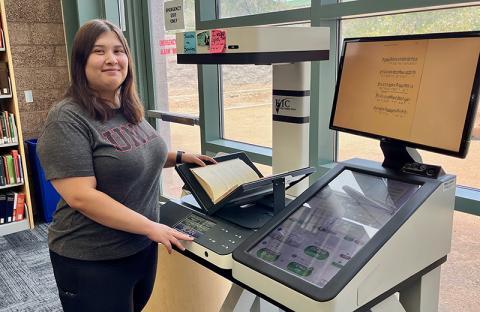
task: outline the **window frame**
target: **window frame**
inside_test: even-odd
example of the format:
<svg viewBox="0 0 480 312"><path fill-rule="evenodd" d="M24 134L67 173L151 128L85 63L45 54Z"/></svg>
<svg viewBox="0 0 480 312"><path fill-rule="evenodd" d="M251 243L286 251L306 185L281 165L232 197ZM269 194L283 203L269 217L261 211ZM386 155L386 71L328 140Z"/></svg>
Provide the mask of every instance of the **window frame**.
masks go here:
<svg viewBox="0 0 480 312"><path fill-rule="evenodd" d="M311 7L284 11L225 18L218 18L219 12L219 0L195 0L196 30L205 29L292 23L301 22L310 22L312 26L322 26L330 28L330 61L312 62L311 79L310 124L310 165L317 168L317 172L311 179L316 179L327 171L336 160L338 146L336 132L328 129L330 113L333 102L333 91L335 87L340 49L340 23L341 19L423 11L479 5L479 1L431 0L410 0L390 2L379 0L361 0L339 3L335 0L328 0L312 1ZM203 153L212 154L219 152L230 152L245 151L254 161L267 165L271 165L271 148L261 147L242 142L237 142L223 138L223 106L221 68L217 65L199 65L200 118L201 126L201 144ZM458 186L455 209L480 216L480 190L472 189Z"/></svg>
<svg viewBox="0 0 480 312"><path fill-rule="evenodd" d="M330 27L331 33L330 41L331 45L330 61L312 62L311 79L310 128L310 165L317 168L317 173L313 179L327 171L336 160L337 148L336 133L328 129L329 117L332 104L336 77L339 51L339 26L342 19L358 17L383 15L480 5L480 1L436 0L407 0L401 1L361 0L339 3L335 0L312 0L311 7L237 17L219 18L218 4L220 0L195 0L196 30L216 28L309 22L314 26L323 26ZM221 69L218 65L198 65L199 101L202 153L213 155L218 152L228 152L245 151L254 162L271 165L272 149L246 143L223 139L223 131ZM130 43L135 60L138 79L140 96L144 102L147 110L154 108L155 98L153 75L151 66L147 66L153 58L148 17L148 0L124 0L127 26L126 37L132 40ZM87 20L94 18L107 18L118 24L119 15L115 13L114 7L120 0L62 0L67 46L70 55L71 47L76 30ZM461 211L480 216L480 190L458 186L455 209Z"/></svg>

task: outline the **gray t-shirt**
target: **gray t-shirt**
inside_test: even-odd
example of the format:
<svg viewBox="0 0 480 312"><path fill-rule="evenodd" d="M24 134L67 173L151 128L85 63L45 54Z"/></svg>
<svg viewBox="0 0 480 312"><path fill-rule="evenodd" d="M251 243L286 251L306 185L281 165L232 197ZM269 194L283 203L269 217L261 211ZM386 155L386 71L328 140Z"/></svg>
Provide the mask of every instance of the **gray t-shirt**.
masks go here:
<svg viewBox="0 0 480 312"><path fill-rule="evenodd" d="M72 177L80 177L95 176L97 183L97 190L103 192L124 205L154 221L158 221L159 178L167 156L167 148L164 141L150 124L143 119L137 126L128 122L119 110L112 118L105 122L95 120L80 106L71 99L65 99L53 107L48 115L44 130L37 143L37 152L48 180ZM49 228L48 243L51 250L63 256L83 260L100 260L115 259L131 255L145 248L151 241L145 236L113 229L102 225L90 219L71 207L61 198Z"/></svg>

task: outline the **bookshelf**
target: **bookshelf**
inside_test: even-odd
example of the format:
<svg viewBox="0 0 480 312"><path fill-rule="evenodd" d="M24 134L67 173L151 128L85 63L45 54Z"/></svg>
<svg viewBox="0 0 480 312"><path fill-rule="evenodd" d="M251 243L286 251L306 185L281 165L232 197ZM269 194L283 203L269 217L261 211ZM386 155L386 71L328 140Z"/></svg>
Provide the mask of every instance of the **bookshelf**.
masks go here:
<svg viewBox="0 0 480 312"><path fill-rule="evenodd" d="M0 195L9 192L24 193L26 206L23 220L8 223L0 224L0 237L9 234L32 228L34 226L27 170L25 152L23 141L22 129L20 119L13 64L6 18L5 4L5 0L0 0L0 26L1 30L0 47L0 62L8 64L7 65L9 79L8 83L10 90L9 94L0 94L0 111L8 111L9 114L13 114L14 122L16 126L16 142L1 142L0 147L0 155L5 155L10 154L12 150L17 150L21 160L21 169L23 173L23 182L18 183L18 181L0 186ZM0 77L0 93L2 92L1 87L1 83L2 79Z"/></svg>

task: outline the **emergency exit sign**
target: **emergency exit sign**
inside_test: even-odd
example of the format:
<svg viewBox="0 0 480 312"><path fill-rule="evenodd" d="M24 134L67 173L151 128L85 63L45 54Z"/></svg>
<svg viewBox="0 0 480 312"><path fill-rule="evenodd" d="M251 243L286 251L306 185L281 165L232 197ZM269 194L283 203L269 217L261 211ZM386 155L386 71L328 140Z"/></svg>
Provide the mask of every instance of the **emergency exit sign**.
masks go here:
<svg viewBox="0 0 480 312"><path fill-rule="evenodd" d="M183 0L174 0L172 1L168 1L164 3L165 23L165 30L182 30L185 28L184 21L184 5Z"/></svg>

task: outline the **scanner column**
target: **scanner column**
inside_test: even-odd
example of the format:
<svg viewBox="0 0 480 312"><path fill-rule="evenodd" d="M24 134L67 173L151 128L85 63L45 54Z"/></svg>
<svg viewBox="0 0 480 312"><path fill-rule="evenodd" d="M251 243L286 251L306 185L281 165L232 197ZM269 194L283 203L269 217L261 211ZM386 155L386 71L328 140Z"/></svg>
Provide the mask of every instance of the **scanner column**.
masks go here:
<svg viewBox="0 0 480 312"><path fill-rule="evenodd" d="M272 160L273 173L278 173L305 167L309 165L309 127L310 105L310 61L290 64L278 64L273 65L273 99ZM298 184L286 192L291 195L298 195L308 187L308 181L303 181Z"/></svg>

